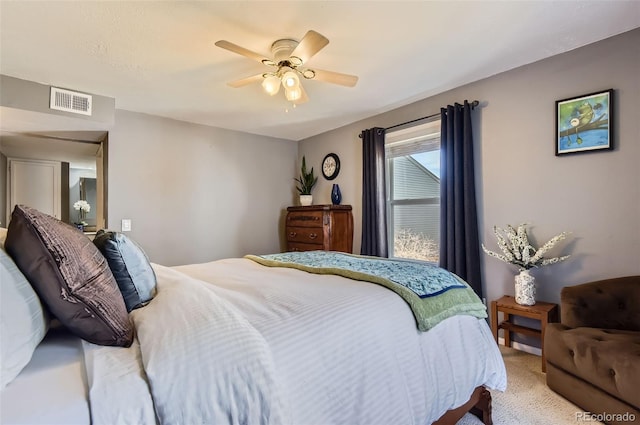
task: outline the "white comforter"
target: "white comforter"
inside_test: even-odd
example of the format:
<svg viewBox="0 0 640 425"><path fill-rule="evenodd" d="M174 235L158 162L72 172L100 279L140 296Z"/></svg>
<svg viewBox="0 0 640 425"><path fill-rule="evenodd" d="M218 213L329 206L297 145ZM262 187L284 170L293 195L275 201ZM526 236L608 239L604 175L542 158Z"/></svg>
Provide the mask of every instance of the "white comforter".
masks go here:
<svg viewBox="0 0 640 425"><path fill-rule="evenodd" d="M85 342L93 424L131 423L192 424L430 424L445 412L466 402L476 386L483 385L503 391L506 386L506 374L503 361L486 322L469 316L458 316L446 320L427 332L419 332L409 307L398 295L380 286L335 276L315 275L293 269L265 267L246 259L230 259L201 264L170 268L154 265L158 280L158 296L147 306L131 313L139 338L130 349L99 347Z"/></svg>

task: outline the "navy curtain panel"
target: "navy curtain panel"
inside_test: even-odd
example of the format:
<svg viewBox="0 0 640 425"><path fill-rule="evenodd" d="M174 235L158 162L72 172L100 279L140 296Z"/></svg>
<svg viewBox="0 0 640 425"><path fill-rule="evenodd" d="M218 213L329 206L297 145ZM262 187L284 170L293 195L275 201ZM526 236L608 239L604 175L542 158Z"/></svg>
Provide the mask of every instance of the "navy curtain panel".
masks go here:
<svg viewBox="0 0 640 425"><path fill-rule="evenodd" d="M463 106L457 103L441 109L441 184L440 266L456 274L470 284L478 296L482 298L482 289L480 267L480 259L474 172L474 159L471 114L472 107L466 100Z"/></svg>
<svg viewBox="0 0 640 425"><path fill-rule="evenodd" d="M387 227L386 218L386 194L385 171L385 128L375 128L363 130L361 134L363 144L362 221L361 255L388 257Z"/></svg>

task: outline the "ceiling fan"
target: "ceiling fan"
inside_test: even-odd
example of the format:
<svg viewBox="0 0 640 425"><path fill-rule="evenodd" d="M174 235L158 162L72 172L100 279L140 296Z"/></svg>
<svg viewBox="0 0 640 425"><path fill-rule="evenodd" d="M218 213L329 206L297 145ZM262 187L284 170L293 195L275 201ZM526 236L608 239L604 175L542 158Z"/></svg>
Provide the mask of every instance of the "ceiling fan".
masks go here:
<svg viewBox="0 0 640 425"><path fill-rule="evenodd" d="M278 93L281 85L284 87L286 99L297 104L308 101L307 95L300 81L299 76L310 79L351 87L355 86L358 80L356 76L307 67L304 64L329 43L327 38L315 31L309 30L299 42L292 39L278 39L271 46L272 59L225 40L216 41L215 45L219 47L241 55L273 68L273 70L233 81L227 83L232 87L237 88L262 80L262 86L267 93L273 96Z"/></svg>

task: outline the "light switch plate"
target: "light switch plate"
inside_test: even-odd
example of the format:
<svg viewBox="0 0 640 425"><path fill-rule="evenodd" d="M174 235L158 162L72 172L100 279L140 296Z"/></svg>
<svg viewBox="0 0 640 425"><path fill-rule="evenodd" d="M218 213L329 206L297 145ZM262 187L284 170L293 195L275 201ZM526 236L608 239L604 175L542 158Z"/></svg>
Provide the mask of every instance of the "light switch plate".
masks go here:
<svg viewBox="0 0 640 425"><path fill-rule="evenodd" d="M122 219L121 222L121 230L122 232L131 231L131 220L129 219Z"/></svg>

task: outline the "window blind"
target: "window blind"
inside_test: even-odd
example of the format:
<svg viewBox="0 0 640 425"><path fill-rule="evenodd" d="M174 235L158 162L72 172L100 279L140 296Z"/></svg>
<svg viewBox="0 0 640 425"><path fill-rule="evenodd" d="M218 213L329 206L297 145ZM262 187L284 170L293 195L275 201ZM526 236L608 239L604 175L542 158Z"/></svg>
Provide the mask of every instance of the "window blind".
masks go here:
<svg viewBox="0 0 640 425"><path fill-rule="evenodd" d="M385 153L387 158L391 158L438 150L440 147L440 119L437 117L429 122L389 132L385 136Z"/></svg>

